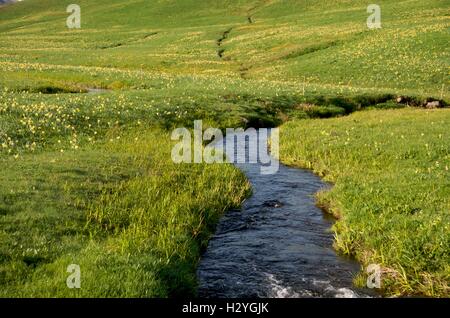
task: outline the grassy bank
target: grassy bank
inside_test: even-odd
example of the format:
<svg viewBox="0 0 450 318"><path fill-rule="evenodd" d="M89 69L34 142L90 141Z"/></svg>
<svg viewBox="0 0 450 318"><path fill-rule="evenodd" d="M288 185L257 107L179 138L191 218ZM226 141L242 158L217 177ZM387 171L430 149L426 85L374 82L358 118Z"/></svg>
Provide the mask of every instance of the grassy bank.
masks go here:
<svg viewBox="0 0 450 318"><path fill-rule="evenodd" d="M174 165L170 159L171 146L169 135L156 129L146 129L97 146L85 146L82 150L52 151L23 156L19 159L1 157L2 185L0 192L0 238L0 297L162 297L195 294L196 282L195 269L201 250L206 247L207 240L221 214L229 208L238 207L249 191L244 176L232 167L223 165ZM67 268L70 264L79 264L81 269L81 289L66 288Z"/></svg>
<svg viewBox="0 0 450 318"><path fill-rule="evenodd" d="M450 124L450 110L428 111L402 109L398 110L376 110L359 112L345 118L292 121L282 126L280 155L283 161L291 165L313 169L318 174L334 184L333 189L318 194L318 203L339 219L334 228L336 235L335 247L342 253L354 255L366 266L373 263L382 265L382 288L389 294L414 294L432 296L449 296L450 267L448 262L450 247L449 233L450 211L450 138L448 128ZM359 283L365 283L364 277L359 277Z"/></svg>
<svg viewBox="0 0 450 318"><path fill-rule="evenodd" d="M296 120L283 127L288 137L305 133L304 139L311 142L307 152L295 140L283 139L284 159L294 164L312 162L317 171L332 161L317 165L332 148L336 155L348 150L351 145L327 143L326 126L351 120L303 121L299 119L341 116L369 107L388 109L406 106L395 102L397 95L412 96L421 101L429 97L448 101L448 9L444 0L381 1L383 29L367 30L367 2L340 0L302 1L292 0L164 0L160 1L78 0L81 10L81 29L66 29L68 0L27 0L0 8L0 296L163 296L190 295L195 293L195 264L219 215L227 209L238 205L248 193L249 187L242 175L230 166L174 166L170 158L170 130L175 127L192 127L194 120L202 119L205 127L253 127L276 126L290 119ZM441 147L446 133L437 117L447 118L447 112L389 111L376 113L392 122L388 132L401 130L404 138L397 149L376 148L380 157L404 156L409 161L421 155L418 176L426 181L407 188L409 166L398 166L398 175L405 168L404 179L390 174L372 185L365 201L374 203L365 209L368 219L375 213L388 213L404 194L415 193L412 220L429 214L428 208L440 211L437 206L448 202L444 196L448 182L444 177L427 178L446 165ZM385 222L383 230L365 239L384 241L381 250L364 242L359 222L341 223L337 244L343 251L356 253L361 260L389 260L386 266L400 272L386 282L389 292L445 294L442 246L436 247L444 218L436 223L424 222L418 234L406 239L395 221ZM359 137L380 142L382 132L371 116L359 117ZM81 264L83 289L79 291L68 290L65 284L67 264ZM377 161L358 161L360 169L350 173L343 157L327 170L337 176L341 168L346 174L375 169ZM431 162L422 148L409 152L406 148L426 139L430 153L440 159ZM336 180L336 188L322 199L323 204L341 187L353 187L354 178ZM352 151L370 159L375 148L355 145ZM418 140L411 137L406 122L425 131ZM341 197L339 205L353 204L352 197ZM92 88L108 89L100 94L86 94ZM394 248L404 247L395 259ZM433 242L420 248L418 241ZM419 119L433 117L435 124ZM345 217L344 209L333 208Z"/></svg>

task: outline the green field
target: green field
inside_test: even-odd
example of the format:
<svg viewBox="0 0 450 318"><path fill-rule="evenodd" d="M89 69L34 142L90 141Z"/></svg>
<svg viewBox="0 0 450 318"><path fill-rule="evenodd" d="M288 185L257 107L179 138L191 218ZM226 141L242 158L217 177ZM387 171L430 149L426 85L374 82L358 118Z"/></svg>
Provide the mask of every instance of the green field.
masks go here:
<svg viewBox="0 0 450 318"><path fill-rule="evenodd" d="M383 284L385 289L405 294L425 294L431 296L448 294L450 239L450 142L449 130L450 114L448 110L430 110L373 110L354 113L350 116L336 119L300 120L290 122L282 126L281 156L288 164L312 169L318 174L334 184L332 190L319 193L318 203L334 214L340 220L334 227L336 235L335 247L344 253L354 255L364 264L381 264L384 272Z"/></svg>
<svg viewBox="0 0 450 318"><path fill-rule="evenodd" d="M250 193L250 186L238 170L230 165L174 165L171 160L170 131L176 127L193 127L193 120L203 119L205 128L282 126L281 160L289 164L310 167L336 185L330 192L319 194L319 202L340 218L335 227L337 249L357 257L364 266L380 262L388 275L383 284L385 294L449 296L449 148L448 128L450 124L449 109L427 110L418 107L428 98L449 102L449 1L377 1L382 9L382 30L367 29L367 1L221 0L94 1L78 0L81 10L81 29L66 28L66 6L74 1L46 0L28 0L0 7L0 270L0 297L166 297L196 295L195 267L222 212L239 205ZM65 284L67 266L73 262L83 267L83 289L70 291ZM396 103L396 96L409 96L409 105ZM311 119L337 116L341 119ZM95 88L105 91L87 93Z"/></svg>

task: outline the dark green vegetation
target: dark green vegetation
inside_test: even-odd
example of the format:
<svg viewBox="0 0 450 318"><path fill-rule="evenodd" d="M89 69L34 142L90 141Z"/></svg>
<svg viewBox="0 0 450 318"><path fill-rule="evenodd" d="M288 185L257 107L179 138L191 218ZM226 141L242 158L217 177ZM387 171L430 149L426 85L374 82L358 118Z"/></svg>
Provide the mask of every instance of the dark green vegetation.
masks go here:
<svg viewBox="0 0 450 318"><path fill-rule="evenodd" d="M397 95L411 96L412 104L419 104L428 97L448 100L448 4L444 1L381 1L383 29L369 31L366 26L366 1L159 0L155 1L81 0L81 30L66 29L66 8L70 1L50 0L27 0L0 8L0 287L0 296L157 296L190 295L195 293L195 268L199 255L220 214L228 208L238 206L250 191L242 175L231 166L175 166L170 159L169 129L179 126L191 127L194 119L203 119L206 126L228 127L245 126L276 126L289 119L299 120L284 129L293 141L282 146L284 159L288 162L311 162L317 171L324 172L315 163L345 154L342 147L332 152L319 142L327 137L315 134L305 138L318 146L317 151L295 143L303 125L327 125L328 121L303 121L304 118L341 116L366 108L398 108L406 105L394 102ZM329 200L333 211L338 211L342 219L337 225L337 246L345 252L356 254L365 264L381 261L386 267L401 273L385 284L387 293L424 293L430 295L448 295L448 266L445 252L448 248L446 221L448 206L442 195L449 194L445 174L421 184L406 176L393 183L391 171L376 170L376 180L365 180L372 192L389 191L382 197L373 194L366 208L355 214L356 204L349 193L338 189L356 184L360 171L354 171L353 179L338 180L338 173L354 162L344 158L326 169L334 173L339 200ZM416 140L404 133L405 159L414 158L424 167L429 167L431 159L444 168L449 155L438 136L445 136L449 125L447 109L432 114L442 122L426 134L432 158L414 150ZM391 221L368 228L377 211L399 211L398 204L414 212L399 214L397 219L425 229L411 239L403 239L403 231ZM81 264L83 289L74 292L65 287L66 269L70 263ZM373 154L356 143L352 151L361 155L360 169L373 169ZM370 139L373 132L369 117L361 117L360 135ZM391 132L404 128L401 121L412 116L408 111L398 110ZM430 188L443 189L432 203L424 199L422 207L417 200L430 194ZM413 205L397 192L405 188L417 195ZM421 109L410 124L420 126L428 115ZM403 253L392 253L396 240L402 240ZM380 147L379 156L389 158L396 154ZM360 223L347 221L345 215L365 218ZM100 93L86 94L92 88L109 89ZM392 111L379 111L379 117L392 116ZM421 241L431 244L418 252ZM396 166L399 171L410 168L405 160L405 166ZM384 243L372 243L364 235Z"/></svg>

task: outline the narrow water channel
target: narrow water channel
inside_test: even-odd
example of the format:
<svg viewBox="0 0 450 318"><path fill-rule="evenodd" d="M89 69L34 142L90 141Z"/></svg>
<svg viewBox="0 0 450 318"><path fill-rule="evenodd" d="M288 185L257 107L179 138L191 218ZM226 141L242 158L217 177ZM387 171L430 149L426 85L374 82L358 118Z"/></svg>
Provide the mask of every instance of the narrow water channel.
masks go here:
<svg viewBox="0 0 450 318"><path fill-rule="evenodd" d="M278 172L272 175L261 175L260 164L236 164L246 175L253 187L253 195L244 204L242 210L229 211L220 221L215 235L211 239L198 267L199 297L213 298L258 297L282 298L319 297L366 297L371 293L367 290L360 290L353 287L352 280L360 268L359 264L349 259L338 256L332 247L333 235L330 229L334 221L315 205L314 194L326 185L321 179L309 171L280 165Z"/></svg>

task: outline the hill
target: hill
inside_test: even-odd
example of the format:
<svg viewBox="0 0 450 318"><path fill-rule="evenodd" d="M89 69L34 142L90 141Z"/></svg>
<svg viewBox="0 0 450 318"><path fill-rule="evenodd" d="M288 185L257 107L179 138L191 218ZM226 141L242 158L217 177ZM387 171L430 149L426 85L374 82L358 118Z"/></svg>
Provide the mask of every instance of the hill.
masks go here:
<svg viewBox="0 0 450 318"><path fill-rule="evenodd" d="M2 83L20 87L31 85L29 71L33 73L32 81L50 81L56 85L113 87L114 80L102 73L111 68L122 70L119 79L122 86L132 88L147 87L133 71L143 71L147 74L158 72L178 75L218 76L235 79L243 78L279 83L284 86L298 87L304 84L313 91L323 87L338 92L373 90L428 96L446 97L446 63L449 57L445 30L448 26L448 9L443 1L380 1L382 12L382 29L369 30L366 25L368 15L366 1L221 1L209 0L200 2L168 0L155 2L142 1L80 1L82 26L80 30L68 30L65 26L67 4L49 0L30 0L2 9L0 26L2 51ZM50 72L37 72L35 68L44 67ZM99 73L94 78L91 74L95 67ZM78 73L74 78L61 74ZM218 43L226 31L227 37Z"/></svg>
<svg viewBox="0 0 450 318"><path fill-rule="evenodd" d="M203 119L205 127L257 127L282 125L282 160L290 164L309 167L337 184L333 191L319 195L319 202L340 218L335 227L337 249L357 257L364 267L373 262L381 263L386 272L395 273L385 283L383 292L388 295L411 295L448 296L448 186L448 109L437 110L409 109L439 99L439 107L449 102L448 49L449 6L447 0L380 0L382 29L367 28L367 0L160 0L156 1L78 0L81 10L81 29L69 29L66 24L68 0L27 0L0 7L0 186L0 297L162 297L196 295L196 265L220 216L228 209L237 208L250 193L250 186L238 169L228 165L175 165L171 160L170 129L181 126L191 128L195 119ZM65 286L67 264L80 264L83 275L83 288L76 291ZM373 110L344 116L368 108ZM381 124L386 116L389 128ZM355 128L359 135L349 137ZM347 139L356 138L354 145Z"/></svg>

